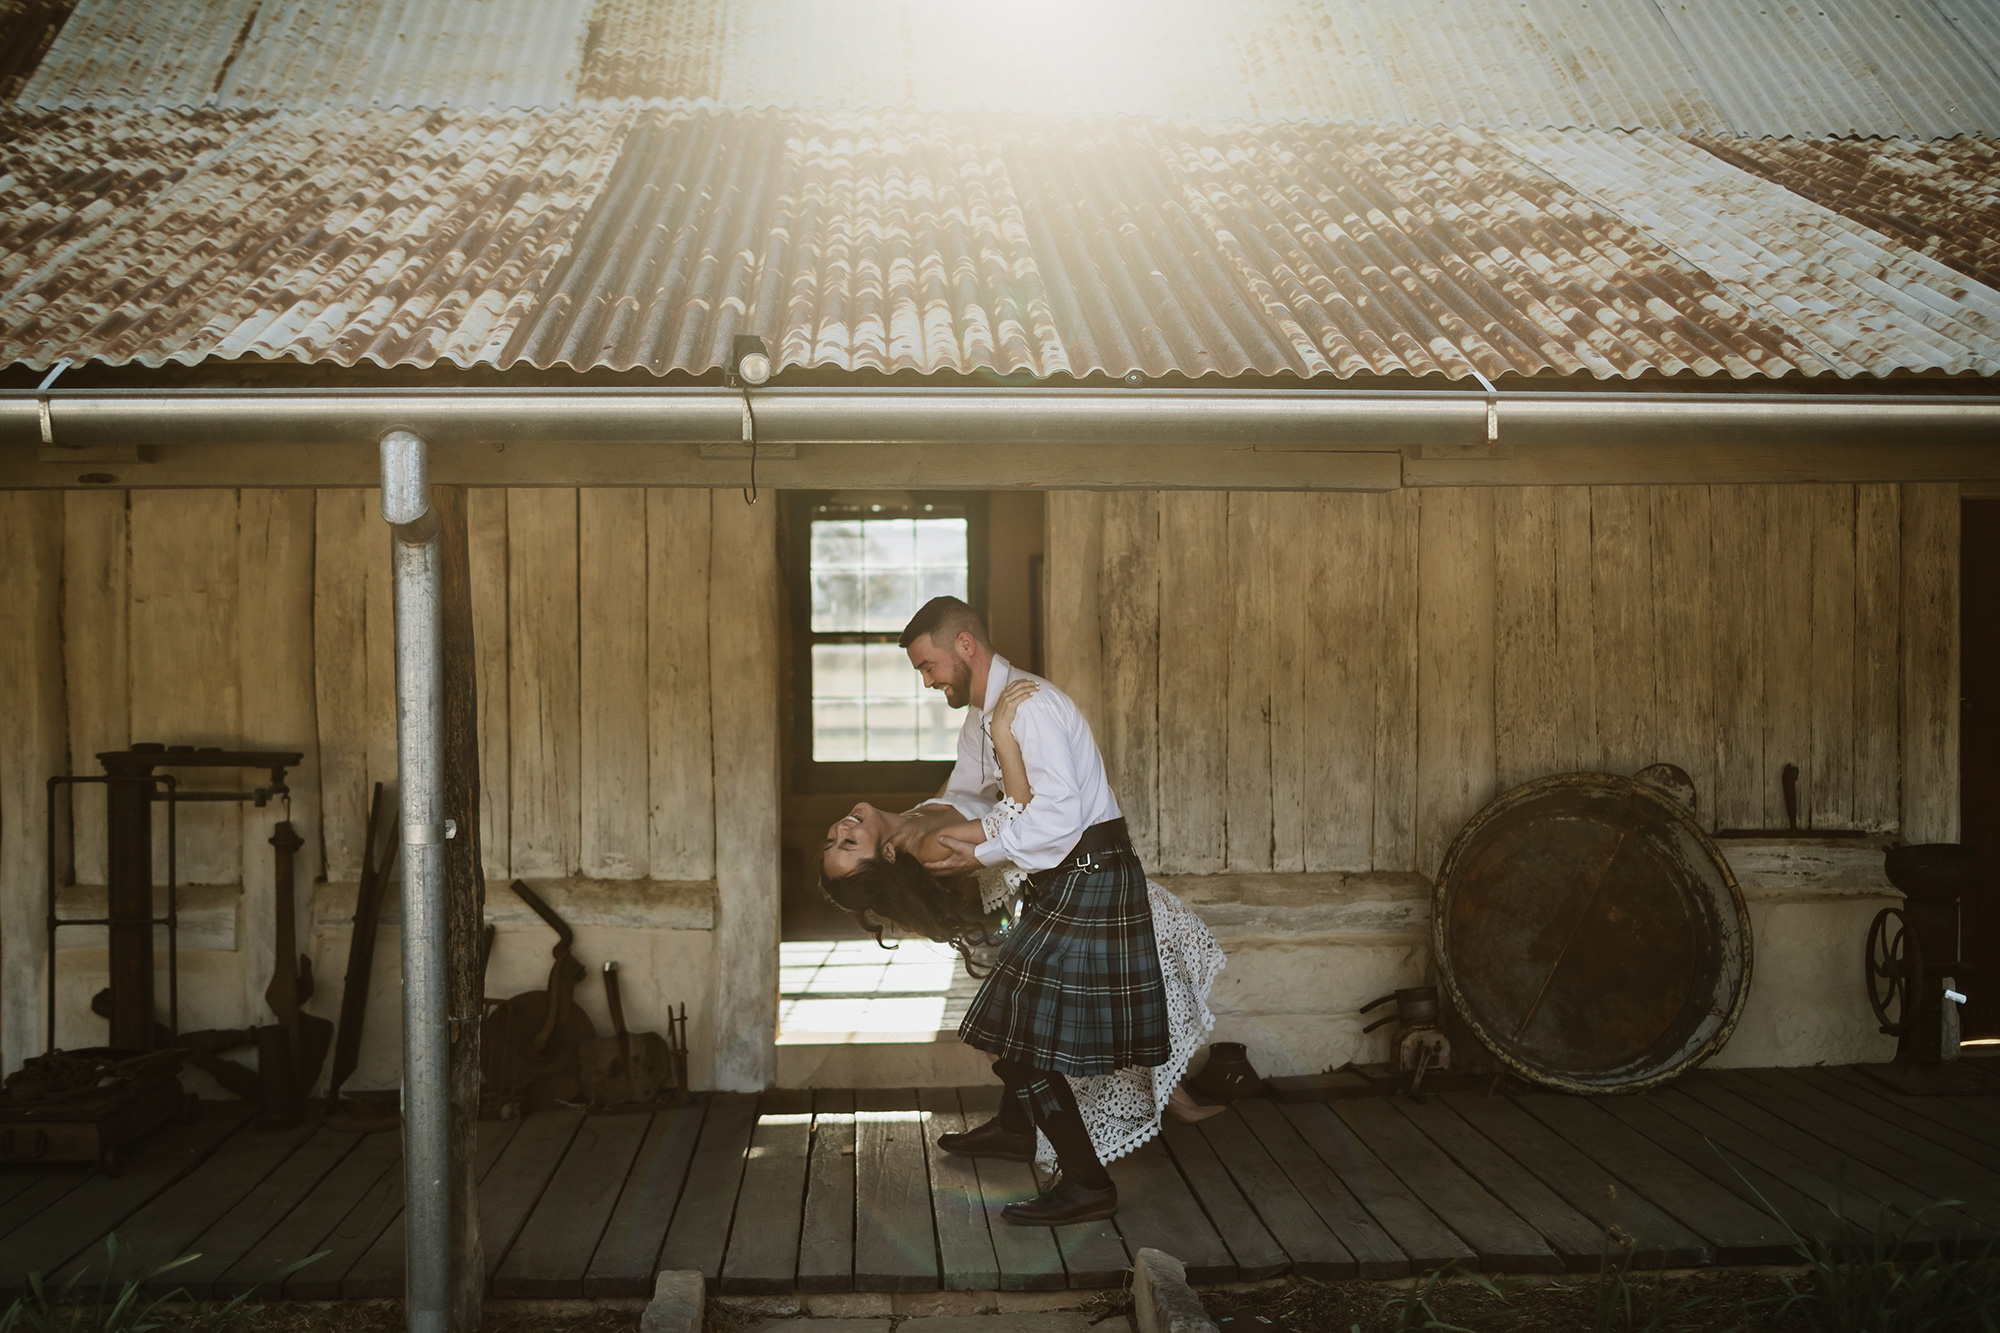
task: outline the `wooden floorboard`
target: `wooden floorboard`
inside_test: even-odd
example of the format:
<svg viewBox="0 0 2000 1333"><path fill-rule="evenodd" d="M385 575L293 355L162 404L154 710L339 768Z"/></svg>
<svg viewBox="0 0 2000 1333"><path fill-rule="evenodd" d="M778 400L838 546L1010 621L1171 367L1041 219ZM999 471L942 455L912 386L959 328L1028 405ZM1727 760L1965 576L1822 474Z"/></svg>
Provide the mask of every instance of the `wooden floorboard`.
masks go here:
<svg viewBox="0 0 2000 1333"><path fill-rule="evenodd" d="M215 1283L292 1212L360 1143L362 1135L329 1130L319 1127L262 1182L201 1233L188 1247L199 1255L172 1275L196 1300L213 1297Z"/></svg>
<svg viewBox="0 0 2000 1333"><path fill-rule="evenodd" d="M686 1181L658 1259L658 1269L700 1271L709 1283L718 1282L736 1199L755 1122L757 1098L754 1094L727 1093L714 1096L709 1105Z"/></svg>
<svg viewBox="0 0 2000 1333"><path fill-rule="evenodd" d="M1852 1069L1702 1070L1648 1095L1613 1099L1460 1093L1325 1103L1239 1102L1198 1126L1168 1121L1157 1138L1109 1166L1122 1194L1114 1219L1059 1228L1012 1226L1001 1209L1037 1192L1037 1170L1025 1163L960 1158L937 1147L935 1138L991 1119L1000 1089L716 1095L658 1114L587 1117L575 1109L480 1125L475 1159L491 1291L500 1298L644 1297L661 1268L696 1269L728 1295L785 1296L794 1291L1046 1290L1121 1285L1135 1250L1151 1245L1181 1257L1195 1281L1405 1276L1454 1262L1498 1272L1595 1270L1610 1234L1635 1245L1637 1267L1788 1261L1796 1232L1859 1247L1879 1237L1912 1259L1940 1244L1962 1250L2000 1231L2000 1098L1905 1098ZM53 1167L0 1175L0 1280L36 1264L80 1268L113 1229L137 1266L200 1251L171 1281L201 1298L234 1295L318 1250L324 1257L283 1283L289 1299L401 1296L405 1247L399 1131L357 1137L310 1126L270 1136L246 1128L251 1107L224 1102L142 1144L123 1177Z"/></svg>
<svg viewBox="0 0 2000 1333"><path fill-rule="evenodd" d="M652 1116L642 1111L588 1117L579 1127L552 1179L529 1215L513 1247L493 1277L492 1292L496 1297L530 1299L580 1298L583 1294L583 1279L633 1165Z"/></svg>
<svg viewBox="0 0 2000 1333"><path fill-rule="evenodd" d="M1971 1159L1989 1171L2000 1170L2000 1117L1965 1106L1960 1098L1948 1096L1901 1096L1877 1080L1853 1070L1812 1069L1796 1071L1800 1078L1817 1091L1841 1098L1879 1117L1886 1118L1943 1147Z"/></svg>
<svg viewBox="0 0 2000 1333"><path fill-rule="evenodd" d="M19 1292L28 1273L53 1274L71 1260L100 1247L101 1239L144 1205L207 1160L221 1144L245 1124L253 1109L241 1102L201 1103L192 1121L176 1122L155 1132L129 1152L130 1163L119 1176L90 1175L26 1223L14 1229L6 1238L7 1269L0 1272L0 1300L11 1299L4 1293Z"/></svg>
<svg viewBox="0 0 2000 1333"><path fill-rule="evenodd" d="M1320 1280L1353 1278L1358 1272L1356 1260L1257 1139L1234 1107L1200 1124L1198 1130L1298 1274Z"/></svg>
<svg viewBox="0 0 2000 1333"><path fill-rule="evenodd" d="M17 1196L46 1180L57 1168L50 1166L11 1164L0 1165L0 1217L4 1217L7 1204ZM4 1235L4 1231L12 1228L0 1221L0 1235ZM84 1172L80 1170L76 1173L80 1179Z"/></svg>
<svg viewBox="0 0 2000 1333"><path fill-rule="evenodd" d="M1436 1150L1422 1132L1396 1111L1387 1098L1351 1099L1333 1107L1336 1116L1476 1255L1480 1269L1491 1272L1561 1272L1566 1265L1531 1227L1445 1155Z"/></svg>
<svg viewBox="0 0 2000 1333"><path fill-rule="evenodd" d="M814 1124L799 1252L798 1287L806 1293L853 1291L855 1180L854 1096L852 1090L819 1090L814 1093Z"/></svg>
<svg viewBox="0 0 2000 1333"><path fill-rule="evenodd" d="M1262 1146L1354 1259L1357 1277L1374 1279L1410 1276L1413 1270L1410 1257L1399 1247L1379 1221L1356 1198L1274 1103L1246 1098L1232 1104Z"/></svg>
<svg viewBox="0 0 2000 1333"><path fill-rule="evenodd" d="M44 1214L58 1204L61 1199L95 1177L95 1167L80 1164L59 1166L38 1174L28 1187L0 1206L0 1249L4 1249L16 1231Z"/></svg>
<svg viewBox="0 0 2000 1333"><path fill-rule="evenodd" d="M1978 1223L1953 1209L1933 1210L1931 1197L1788 1122L1697 1070L1678 1081L1670 1091L1739 1125L1765 1143L1778 1146L1805 1165L1834 1192L1830 1206L1840 1215L1854 1217L1869 1225L1905 1230L1922 1213L1918 1237L1939 1239L1977 1230ZM1669 1099L1669 1110L1680 1109Z"/></svg>
<svg viewBox="0 0 2000 1333"><path fill-rule="evenodd" d="M1751 1147L1751 1138L1731 1122L1668 1088L1644 1096L1604 1098L1602 1108L1631 1129L1760 1212L1777 1217L1791 1231L1801 1236L1838 1236L1841 1221L1818 1195L1819 1183L1795 1160L1770 1145Z"/></svg>
<svg viewBox="0 0 2000 1333"><path fill-rule="evenodd" d="M312 1134L310 1124L268 1134L247 1126L219 1145L202 1164L116 1225L124 1276L156 1267L189 1254L193 1240L253 1191ZM182 1286L182 1270L176 1269L148 1286L149 1294L163 1295ZM81 1255L64 1266L55 1279L58 1285L74 1274L85 1260Z"/></svg>
<svg viewBox="0 0 2000 1333"><path fill-rule="evenodd" d="M657 1268L656 1261L679 1201L703 1122L705 1103L699 1102L654 1113L583 1279L585 1298L651 1298Z"/></svg>
<svg viewBox="0 0 2000 1333"><path fill-rule="evenodd" d="M1597 1104L1596 1099L1554 1094L1525 1094L1515 1098L1517 1103L1620 1181L1619 1189L1638 1192L1713 1247L1717 1263L1756 1264L1791 1262L1801 1260L1784 1222L1740 1198Z"/></svg>
<svg viewBox="0 0 2000 1333"><path fill-rule="evenodd" d="M1605 1252L1605 1228L1570 1205L1536 1176L1457 1113L1433 1096L1420 1103L1402 1097L1385 1099L1398 1114L1421 1131L1425 1139L1475 1179L1535 1231L1570 1272L1597 1271Z"/></svg>
<svg viewBox="0 0 2000 1333"><path fill-rule="evenodd" d="M923 1140L924 1127L913 1091L861 1090L856 1093L856 1158L857 1228L855 1242L855 1281L857 1290L890 1291L933 1291L939 1289L940 1279Z"/></svg>
<svg viewBox="0 0 2000 1333"><path fill-rule="evenodd" d="M998 1267L1000 1290L1054 1290L1068 1286L1068 1274L1058 1242L1051 1229L1016 1226L1005 1221L1000 1212L1008 1203L1036 1197L1036 1181L1032 1167L1025 1163L983 1158L976 1163L980 1187ZM959 1088L958 1095L966 1123L975 1128L996 1115L1001 1090L995 1086Z"/></svg>
<svg viewBox="0 0 2000 1333"><path fill-rule="evenodd" d="M1821 1107L1828 1113L1857 1128L1872 1132L1883 1144L1956 1180L1959 1193L1992 1209L1996 1217L2000 1217L2000 1175L1957 1147L1943 1144L1929 1131L1932 1122L1910 1115L1888 1101L1858 1093L1848 1096L1831 1095L1811 1071L1797 1070L1746 1071L1785 1088L1795 1099Z"/></svg>
<svg viewBox="0 0 2000 1333"><path fill-rule="evenodd" d="M1123 1285L1130 1265L1128 1250L1115 1218L1073 1223L1048 1229L1060 1255L1070 1289L1101 1289ZM1038 1228L1023 1228L1003 1220L999 1223L1013 1230L1033 1230Z"/></svg>
<svg viewBox="0 0 2000 1333"><path fill-rule="evenodd" d="M1478 1256L1325 1104L1302 1103L1283 1106L1286 1116L1382 1226L1420 1273L1451 1265L1475 1266Z"/></svg>
<svg viewBox="0 0 2000 1333"><path fill-rule="evenodd" d="M930 1180L933 1221L936 1230L942 1287L947 1290L994 1290L999 1286L999 1271L975 1160L945 1151L936 1144L940 1135L962 1132L967 1126L954 1089L918 1089L919 1106L927 1119L922 1134Z"/></svg>
<svg viewBox="0 0 2000 1333"><path fill-rule="evenodd" d="M1592 1159L1577 1150L1510 1099L1478 1093L1442 1093L1439 1098L1528 1169L1568 1203L1607 1231L1613 1228L1632 1244L1632 1263L1639 1267L1689 1267L1713 1262L1712 1245L1630 1188Z"/></svg>
<svg viewBox="0 0 2000 1333"><path fill-rule="evenodd" d="M803 1207L812 1134L813 1097L809 1090L774 1090L763 1093L742 1179L719 1285L723 1294L766 1295L791 1293L796 1286Z"/></svg>
<svg viewBox="0 0 2000 1333"><path fill-rule="evenodd" d="M1240 1280L1255 1281L1276 1276L1290 1269L1290 1258L1269 1231L1197 1126L1182 1122L1170 1114L1163 1120L1161 1138L1181 1173L1234 1259Z"/></svg>
<svg viewBox="0 0 2000 1333"><path fill-rule="evenodd" d="M393 1190L394 1213L341 1278L341 1290L348 1299L391 1298L405 1290L407 1236L403 1209L405 1176L402 1162L395 1169L396 1183ZM473 1172L482 1185L503 1153L525 1132L533 1117L524 1120L502 1121L477 1122ZM493 1260L483 1233L486 1209L482 1190L482 1252L488 1259L487 1269L490 1275Z"/></svg>
<svg viewBox="0 0 2000 1333"><path fill-rule="evenodd" d="M1180 1259L1186 1267L1188 1280L1199 1283L1231 1282L1239 1279L1235 1259L1177 1168L1165 1145L1154 1138L1127 1156L1109 1164L1108 1169L1119 1191L1118 1229L1130 1254L1153 1247Z"/></svg>
<svg viewBox="0 0 2000 1333"><path fill-rule="evenodd" d="M340 1279L389 1219L377 1216L392 1189L400 1209L401 1130L391 1130L365 1135L337 1168L323 1177L278 1224L257 1241L212 1284L213 1295L233 1296L269 1283L273 1275L294 1262L327 1250L323 1257L283 1281L282 1295L288 1299L338 1299Z"/></svg>
<svg viewBox="0 0 2000 1333"><path fill-rule="evenodd" d="M1967 1188L1971 1164L1960 1157L1966 1172L1935 1164L1924 1151L1913 1155L1903 1150L1906 1135L1884 1121L1852 1109L1834 1098L1809 1096L1802 1085L1757 1075L1751 1071L1702 1071L1728 1089L1845 1153L1850 1159L1865 1163L1913 1188L1935 1205L1953 1200L1952 1206L1988 1234L2000 1229L2000 1200Z"/></svg>

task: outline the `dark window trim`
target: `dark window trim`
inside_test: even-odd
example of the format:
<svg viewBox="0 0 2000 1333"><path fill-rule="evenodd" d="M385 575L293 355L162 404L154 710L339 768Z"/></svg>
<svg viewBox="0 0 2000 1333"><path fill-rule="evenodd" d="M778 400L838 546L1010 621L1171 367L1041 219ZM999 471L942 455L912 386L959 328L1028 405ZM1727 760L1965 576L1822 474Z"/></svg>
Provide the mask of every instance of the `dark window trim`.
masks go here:
<svg viewBox="0 0 2000 1333"><path fill-rule="evenodd" d="M952 769L951 761L853 761L819 762L812 759L813 734L811 649L816 637L811 630L811 547L809 527L814 511L832 499L832 491L802 491L789 494L788 539L794 556L790 580L793 790L804 794L936 791L942 787ZM915 501L962 508L967 519L967 600L983 618L987 613L988 549L988 506L985 492L915 492ZM895 641L895 632L884 635L843 632L817 636L824 641Z"/></svg>

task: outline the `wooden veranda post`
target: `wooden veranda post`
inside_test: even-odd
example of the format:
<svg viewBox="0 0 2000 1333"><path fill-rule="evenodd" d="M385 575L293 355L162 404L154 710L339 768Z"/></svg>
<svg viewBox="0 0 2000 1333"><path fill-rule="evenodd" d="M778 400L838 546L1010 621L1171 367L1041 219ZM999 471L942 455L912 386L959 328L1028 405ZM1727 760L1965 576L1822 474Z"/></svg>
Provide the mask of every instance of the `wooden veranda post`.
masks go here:
<svg viewBox="0 0 2000 1333"><path fill-rule="evenodd" d="M480 842L477 708L466 494L463 487L435 486L431 498L441 524L441 578L444 814L456 824L456 835L446 842L448 1003L453 1025L448 1078L451 1116L449 1165L454 1218L452 1326L459 1333L480 1328L485 1274L473 1153L480 1098L480 1022L483 993L482 951L484 876Z"/></svg>

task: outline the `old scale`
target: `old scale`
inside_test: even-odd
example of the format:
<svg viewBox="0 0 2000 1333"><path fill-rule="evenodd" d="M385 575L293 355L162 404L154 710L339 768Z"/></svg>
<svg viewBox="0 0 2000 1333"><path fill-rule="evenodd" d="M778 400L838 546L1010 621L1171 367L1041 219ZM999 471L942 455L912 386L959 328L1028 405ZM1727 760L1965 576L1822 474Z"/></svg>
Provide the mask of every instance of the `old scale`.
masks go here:
<svg viewBox="0 0 2000 1333"><path fill-rule="evenodd" d="M192 1108L179 1082L177 808L187 802L248 802L264 808L274 796L289 803L284 774L303 760L300 752L239 751L153 743L99 754L102 775L59 775L49 779L46 823L47 1051L7 1078L0 1104L0 1162L96 1161L109 1172L119 1169L128 1144ZM99 917L62 917L57 913L57 792L85 783L106 788L106 913ZM107 1046L70 1051L56 1048L57 932L78 925L104 927L108 935L109 987L93 1005L110 1023ZM269 771L270 785L246 790L189 790L160 768L252 769ZM286 820L274 828L281 937L293 927L290 909L291 857L300 842ZM165 912L155 915L153 805L167 806ZM166 928L167 1022L158 1022L155 988L155 931ZM296 955L296 944L281 951L280 966Z"/></svg>

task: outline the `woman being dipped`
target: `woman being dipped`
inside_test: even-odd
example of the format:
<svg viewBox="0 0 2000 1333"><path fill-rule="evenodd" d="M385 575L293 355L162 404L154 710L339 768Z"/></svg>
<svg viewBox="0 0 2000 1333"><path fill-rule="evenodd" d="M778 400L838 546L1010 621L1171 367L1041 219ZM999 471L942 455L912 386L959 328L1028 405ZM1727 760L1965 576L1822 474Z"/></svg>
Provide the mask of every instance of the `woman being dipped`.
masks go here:
<svg viewBox="0 0 2000 1333"><path fill-rule="evenodd" d="M1016 678L1004 688L990 716L990 736L1005 798L982 820L970 820L948 805L930 804L900 815L861 805L829 829L822 867L821 889L881 940L884 927L954 945L971 965L971 947L988 941L982 912L990 913L1013 898L1029 877L1013 870L939 881L922 864L940 859L947 839L960 844L981 844L1028 808L1035 798L1013 722L1020 706L1040 689L1034 680ZM1205 1041L1214 1021L1206 1000L1211 986L1226 960L1203 921L1169 892L1148 880L1148 899L1167 1003L1170 1058L1162 1065L1124 1067L1111 1074L1069 1077L1078 1110L1100 1162L1108 1162L1133 1151L1158 1132L1161 1113L1170 1106L1184 1119L1198 1119L1221 1108L1199 1108L1177 1085L1189 1061ZM1045 1136L1035 1135L1036 1158L1053 1166L1056 1154Z"/></svg>

